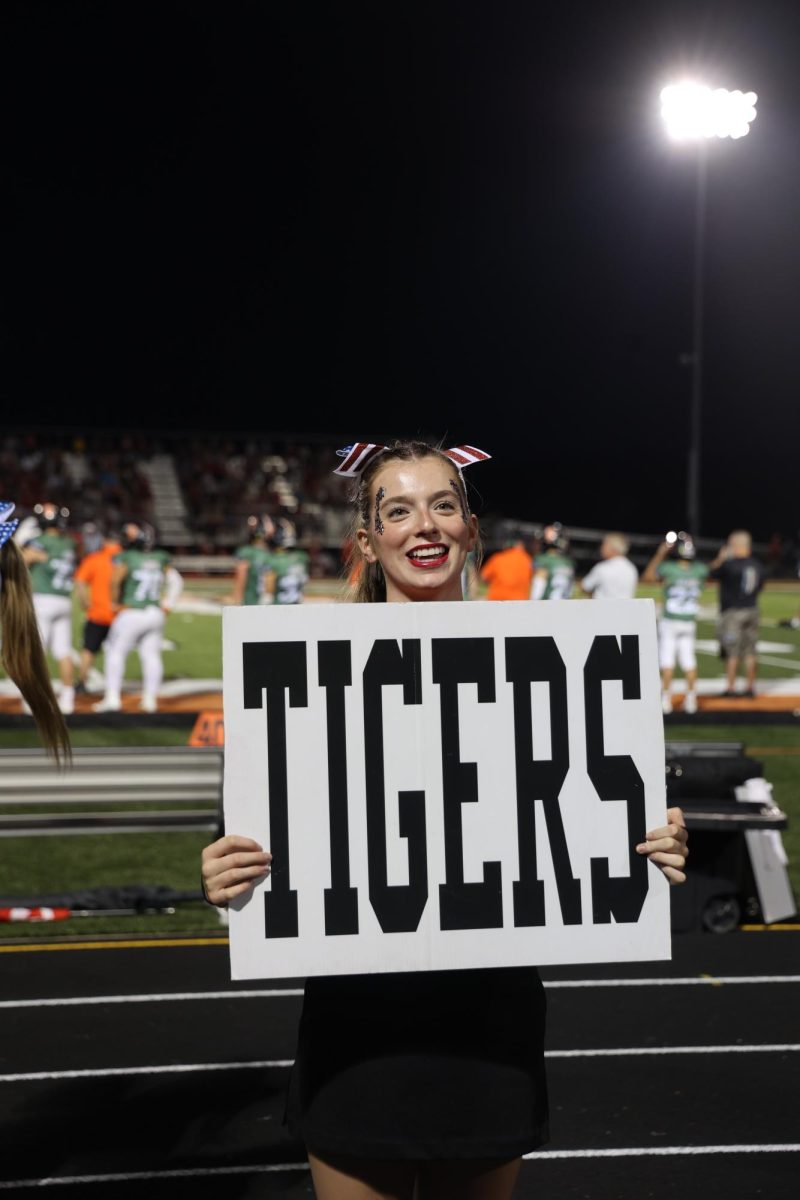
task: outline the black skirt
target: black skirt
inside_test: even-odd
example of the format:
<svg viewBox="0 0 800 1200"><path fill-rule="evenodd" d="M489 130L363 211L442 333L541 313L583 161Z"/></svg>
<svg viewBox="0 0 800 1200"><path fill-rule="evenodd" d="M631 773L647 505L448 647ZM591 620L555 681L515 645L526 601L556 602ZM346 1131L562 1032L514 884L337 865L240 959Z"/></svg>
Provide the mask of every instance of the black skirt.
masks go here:
<svg viewBox="0 0 800 1200"><path fill-rule="evenodd" d="M536 1148L548 1139L548 1117L543 1048L546 998L537 972L532 967L423 973L311 978L306 985L296 1061L290 1082L287 1118L290 1131L312 1151L376 1158L435 1159L462 1158L513 1158Z"/></svg>

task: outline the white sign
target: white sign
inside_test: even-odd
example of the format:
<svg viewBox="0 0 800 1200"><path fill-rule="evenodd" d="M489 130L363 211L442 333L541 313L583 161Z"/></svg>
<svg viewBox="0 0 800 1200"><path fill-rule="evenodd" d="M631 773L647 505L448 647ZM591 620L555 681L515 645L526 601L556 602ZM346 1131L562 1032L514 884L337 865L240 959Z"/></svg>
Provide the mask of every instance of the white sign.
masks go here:
<svg viewBox="0 0 800 1200"><path fill-rule="evenodd" d="M230 911L232 972L235 979L669 958L669 885L659 870L634 851L646 831L665 823L665 762L653 602L638 600L598 602L421 603L227 608L224 613L225 819L227 832L252 837L273 854L272 873Z"/></svg>

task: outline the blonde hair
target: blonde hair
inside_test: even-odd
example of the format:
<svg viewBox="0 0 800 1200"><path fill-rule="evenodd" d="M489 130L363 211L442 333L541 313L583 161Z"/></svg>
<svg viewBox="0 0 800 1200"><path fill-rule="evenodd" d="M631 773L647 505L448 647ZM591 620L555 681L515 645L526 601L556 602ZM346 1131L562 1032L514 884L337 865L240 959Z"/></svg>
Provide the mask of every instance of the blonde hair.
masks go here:
<svg viewBox="0 0 800 1200"><path fill-rule="evenodd" d="M31 711L44 744L59 762L70 759L71 751L67 727L53 691L43 647L34 611L29 573L18 547L10 539L0 550L0 628L2 632L2 666L20 690Z"/></svg>
<svg viewBox="0 0 800 1200"><path fill-rule="evenodd" d="M369 529L372 506L370 491L372 483L380 470L388 463L394 461L417 461L432 457L440 459L449 469L455 472L459 495L466 514L471 512L462 475L453 462L439 449L425 442L414 440L398 440L371 461L360 477L352 498L354 509L350 533L351 550L344 570L350 584L344 599L356 603L386 602L386 581L380 564L367 562L359 548L357 533L360 529ZM481 546L479 537L474 550L479 563L481 556Z"/></svg>

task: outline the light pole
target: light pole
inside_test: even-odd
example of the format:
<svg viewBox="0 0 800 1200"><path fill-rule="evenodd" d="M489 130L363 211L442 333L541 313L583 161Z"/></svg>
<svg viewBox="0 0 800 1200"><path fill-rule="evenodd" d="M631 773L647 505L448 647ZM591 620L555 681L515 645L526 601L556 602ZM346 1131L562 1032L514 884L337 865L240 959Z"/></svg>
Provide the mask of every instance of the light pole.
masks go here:
<svg viewBox="0 0 800 1200"><path fill-rule="evenodd" d="M691 395L687 465L687 507L688 529L695 538L700 536L704 316L706 197L707 193L707 143L710 138L739 138L746 135L755 116L756 93L711 88L692 81L665 86L661 92L661 112L668 135L673 141L692 144L696 151L693 293L691 368Z"/></svg>

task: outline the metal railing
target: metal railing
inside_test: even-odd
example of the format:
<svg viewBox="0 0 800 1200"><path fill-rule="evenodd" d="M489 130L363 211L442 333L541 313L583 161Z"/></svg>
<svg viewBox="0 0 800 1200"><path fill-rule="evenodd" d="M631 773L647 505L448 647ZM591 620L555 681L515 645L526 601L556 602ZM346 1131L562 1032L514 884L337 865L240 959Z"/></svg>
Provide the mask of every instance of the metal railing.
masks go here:
<svg viewBox="0 0 800 1200"><path fill-rule="evenodd" d="M220 748L160 747L75 748L71 767L63 771L40 749L0 750L0 808L46 806L57 811L39 812L0 813L0 836L40 835L60 833L119 832L212 829L218 824L221 808L223 757ZM113 812L93 810L64 812L66 805L139 805L146 803L193 806L189 809L137 811L116 807Z"/></svg>

